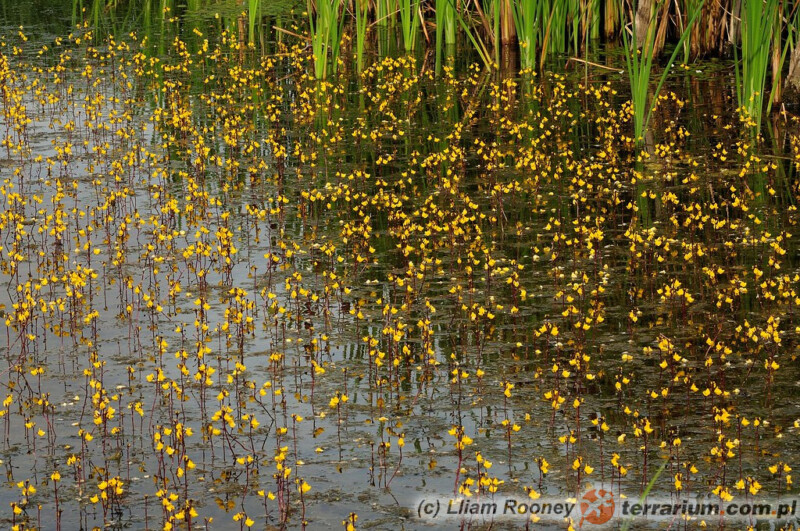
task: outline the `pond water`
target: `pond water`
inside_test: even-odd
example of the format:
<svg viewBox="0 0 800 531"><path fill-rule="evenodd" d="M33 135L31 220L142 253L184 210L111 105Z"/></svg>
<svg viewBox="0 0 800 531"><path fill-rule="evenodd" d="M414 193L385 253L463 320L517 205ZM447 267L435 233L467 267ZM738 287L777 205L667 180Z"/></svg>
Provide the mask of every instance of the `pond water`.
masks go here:
<svg viewBox="0 0 800 531"><path fill-rule="evenodd" d="M618 53L600 50L596 59L609 67L575 65L526 77L469 66L470 53L453 53L438 74L428 55L403 56L388 37L360 74L347 58L333 80L314 81L305 43L290 37L249 48L212 16L185 23L179 40L135 33L102 38L88 26L71 27L66 12L20 30L13 12L0 45L0 181L0 301L5 325L0 376L0 456L6 477L0 488L3 525L45 529L310 527L438 528L443 521L418 518L419 502L427 497L577 497L595 487L636 499L648 485L663 497L732 496L737 500L793 496L800 421L798 350L797 177L798 127L788 113L768 123L760 143L738 121L730 65L715 61L674 69L642 151L634 150L628 92ZM716 519L697 519L672 526L723 525ZM455 520L447 524L486 528L488 522ZM495 526L542 525L517 518ZM575 520L549 523L561 529L580 524Z"/></svg>

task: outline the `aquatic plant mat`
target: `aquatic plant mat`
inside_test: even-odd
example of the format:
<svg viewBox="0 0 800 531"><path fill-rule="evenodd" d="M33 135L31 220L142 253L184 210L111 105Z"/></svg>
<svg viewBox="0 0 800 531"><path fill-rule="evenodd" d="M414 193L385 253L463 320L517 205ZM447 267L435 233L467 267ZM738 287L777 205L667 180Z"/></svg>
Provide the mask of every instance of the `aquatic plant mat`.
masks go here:
<svg viewBox="0 0 800 531"><path fill-rule="evenodd" d="M0 159L0 300L6 329L0 336L0 465L6 474L0 492L4 528L118 528L321 526L442 527L442 522L418 519L416 501L425 496L575 497L593 487L636 500L642 492L680 498L706 494L721 500L792 495L798 459L798 370L797 127L788 117L759 145L732 109L731 70L714 78L675 68L678 81L664 86L640 150L633 138L632 111L619 71L515 76L445 63L438 78L430 63L407 56L371 57L359 75L349 58L327 81L314 81L308 41L290 37L264 57L235 34L209 35L195 26L196 41L174 40L157 56L135 35L97 40L84 29L42 44L15 32L0 43L2 110Z"/></svg>

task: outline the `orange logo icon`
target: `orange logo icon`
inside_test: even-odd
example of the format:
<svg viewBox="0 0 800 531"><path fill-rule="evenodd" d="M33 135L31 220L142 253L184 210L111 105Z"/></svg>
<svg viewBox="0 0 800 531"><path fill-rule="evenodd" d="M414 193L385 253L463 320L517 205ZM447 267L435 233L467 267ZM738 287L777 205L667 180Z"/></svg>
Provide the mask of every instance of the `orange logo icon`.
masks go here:
<svg viewBox="0 0 800 531"><path fill-rule="evenodd" d="M609 521L615 513L615 504L613 495L610 491L592 489L584 494L580 501L581 518L579 526L581 528L584 522L600 525Z"/></svg>

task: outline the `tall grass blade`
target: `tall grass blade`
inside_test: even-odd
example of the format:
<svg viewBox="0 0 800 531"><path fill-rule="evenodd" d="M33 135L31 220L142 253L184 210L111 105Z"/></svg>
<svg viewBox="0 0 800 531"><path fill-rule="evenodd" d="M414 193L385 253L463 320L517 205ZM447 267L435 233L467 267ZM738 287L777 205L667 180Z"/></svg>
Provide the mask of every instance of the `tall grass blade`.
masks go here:
<svg viewBox="0 0 800 531"><path fill-rule="evenodd" d="M683 42L688 38L692 27L701 13L704 1L700 1L689 19L673 52L664 69L656 86L652 102L648 100L648 93L651 81L653 63L657 42L656 27L657 27L655 14L659 11L658 7L653 9L645 31L643 35L643 41L641 49L636 49L628 35L628 31L623 31L623 38L626 50L625 56L628 75L631 87L631 100L634 118L634 132L636 144L641 145L644 133L652 116L653 108L665 80L678 54L682 49ZM637 36L636 18L632 15L632 36Z"/></svg>
<svg viewBox="0 0 800 531"><path fill-rule="evenodd" d="M654 486L656 482L665 469L670 460L664 460L664 461L651 479L648 483L645 489L639 499L639 504L644 504L647 497ZM632 521L632 517L627 519L626 519L624 523L621 528L621 531L628 531Z"/></svg>
<svg viewBox="0 0 800 531"><path fill-rule="evenodd" d="M400 13L402 32L406 52L414 50L416 46L416 41L421 21L420 18L420 0L400 0Z"/></svg>
<svg viewBox="0 0 800 531"><path fill-rule="evenodd" d="M342 12L341 0L318 0L316 4L316 13L312 10L310 4L308 12L314 64L315 79L325 79L330 74L335 74L337 70L342 33L345 18Z"/></svg>
<svg viewBox="0 0 800 531"><path fill-rule="evenodd" d="M513 5L513 17L520 49L520 64L523 69L533 69L536 65L537 42L540 31L540 0L517 0Z"/></svg>
<svg viewBox="0 0 800 531"><path fill-rule="evenodd" d="M358 72L362 72L364 65L364 52L366 44L366 38L369 4L368 0L355 0L356 32L356 64Z"/></svg>
<svg viewBox="0 0 800 531"><path fill-rule="evenodd" d="M260 8L260 0L248 0L248 40L249 44L255 44L255 27L256 21L259 16Z"/></svg>
<svg viewBox="0 0 800 531"><path fill-rule="evenodd" d="M465 20L463 15L457 10L455 10L456 18L472 44L477 52L486 69L491 69L494 63L488 48L481 37L479 32L474 24L470 25Z"/></svg>
<svg viewBox="0 0 800 531"><path fill-rule="evenodd" d="M743 0L741 18L741 58L737 55L735 62L735 70L738 102L745 121L756 131L760 131L764 102L764 94L770 59L770 52L777 19L779 15L779 0Z"/></svg>
<svg viewBox="0 0 800 531"><path fill-rule="evenodd" d="M385 27L389 25L390 21L393 23L395 14L394 4L396 0L375 0L375 5L376 19L375 24L381 27Z"/></svg>

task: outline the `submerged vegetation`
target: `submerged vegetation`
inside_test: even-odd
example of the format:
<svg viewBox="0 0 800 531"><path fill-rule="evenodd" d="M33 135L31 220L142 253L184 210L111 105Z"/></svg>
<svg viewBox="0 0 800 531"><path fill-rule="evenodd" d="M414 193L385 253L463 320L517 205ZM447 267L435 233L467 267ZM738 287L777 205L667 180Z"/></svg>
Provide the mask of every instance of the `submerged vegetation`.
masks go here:
<svg viewBox="0 0 800 531"><path fill-rule="evenodd" d="M736 25L719 3L696 1L631 5L617 1L318 1L307 6L220 2L145 2L150 18L120 2L75 4L85 18L62 35L12 28L0 41L0 310L4 325L0 379L0 500L5 528L223 528L404 526L415 515L413 503L423 495L574 497L594 487L635 499L648 493L724 500L797 495L793 479L800 443L800 405L796 404L800 339L800 265L797 261L800 125L787 111L763 121L763 137L752 134L759 106L747 107L747 90L766 94L766 70L794 53L796 17L765 37L743 18L741 32L772 48L756 59L757 43L742 43L737 67L712 69L714 62L652 71L665 41L673 58L711 54L725 40L706 21ZM589 44L602 35L632 43L620 53L589 56ZM583 60L581 70L542 69L550 52ZM682 529L725 525L717 517L680 522ZM512 47L519 46L519 68L502 66ZM473 65L456 54L477 43ZM562 528L579 528L578 518L564 518Z"/></svg>

